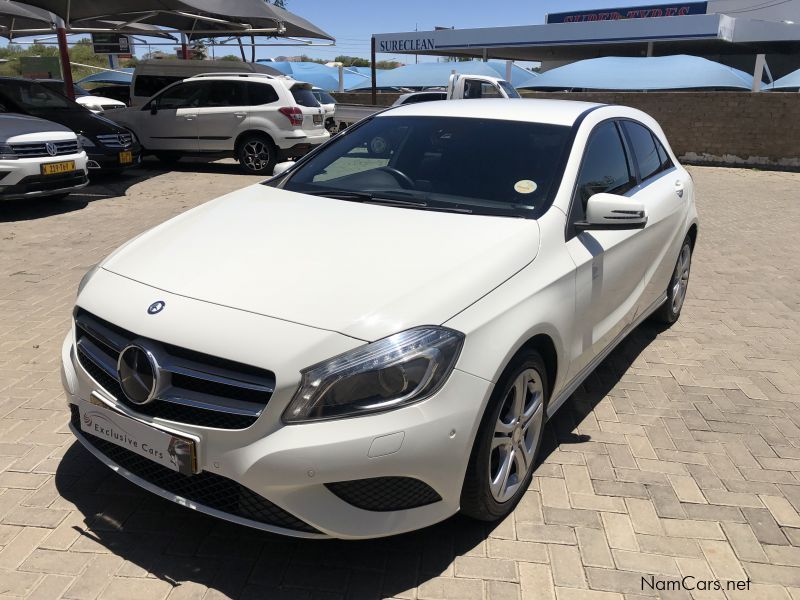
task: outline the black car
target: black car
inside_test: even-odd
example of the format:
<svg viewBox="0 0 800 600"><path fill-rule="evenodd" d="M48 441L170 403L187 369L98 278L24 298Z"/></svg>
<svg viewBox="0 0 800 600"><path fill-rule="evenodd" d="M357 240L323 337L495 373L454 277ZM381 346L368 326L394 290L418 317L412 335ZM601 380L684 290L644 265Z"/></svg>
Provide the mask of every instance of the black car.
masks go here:
<svg viewBox="0 0 800 600"><path fill-rule="evenodd" d="M103 117L95 114L71 100L33 81L18 78L0 77L0 103L6 111L31 115L62 124L76 132L82 145L88 156L90 169L110 171L120 170L137 165L141 160L141 147L135 137L130 131Z"/></svg>

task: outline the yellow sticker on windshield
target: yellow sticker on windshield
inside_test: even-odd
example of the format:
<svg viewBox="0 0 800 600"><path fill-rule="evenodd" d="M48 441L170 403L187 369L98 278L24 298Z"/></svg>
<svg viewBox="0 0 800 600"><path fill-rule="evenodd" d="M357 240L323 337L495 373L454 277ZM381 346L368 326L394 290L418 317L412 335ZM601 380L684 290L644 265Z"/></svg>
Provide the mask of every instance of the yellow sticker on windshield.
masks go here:
<svg viewBox="0 0 800 600"><path fill-rule="evenodd" d="M524 194L528 194L532 193L536 190L538 186L534 181L530 180L521 180L515 183L514 188L517 193Z"/></svg>

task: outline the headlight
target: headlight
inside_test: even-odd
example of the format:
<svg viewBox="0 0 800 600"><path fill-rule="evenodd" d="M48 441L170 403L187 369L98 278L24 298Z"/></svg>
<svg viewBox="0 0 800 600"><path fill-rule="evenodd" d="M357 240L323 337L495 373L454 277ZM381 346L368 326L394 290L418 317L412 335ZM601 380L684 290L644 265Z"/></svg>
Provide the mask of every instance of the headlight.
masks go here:
<svg viewBox="0 0 800 600"><path fill-rule="evenodd" d="M80 146L84 148L88 148L95 147L95 143L89 138L88 137L81 134L78 135L78 140L80 144Z"/></svg>
<svg viewBox="0 0 800 600"><path fill-rule="evenodd" d="M19 158L11 146L7 144L0 144L0 160L4 160L15 159Z"/></svg>
<svg viewBox="0 0 800 600"><path fill-rule="evenodd" d="M82 278L79 283L77 293L78 297L82 291L87 284L100 267L99 264L96 264L84 274Z"/></svg>
<svg viewBox="0 0 800 600"><path fill-rule="evenodd" d="M463 343L464 334L442 327L424 326L405 331L355 349L304 370L300 387L284 413L283 421L293 423L355 416L398 408L431 396L442 386L453 369Z"/></svg>

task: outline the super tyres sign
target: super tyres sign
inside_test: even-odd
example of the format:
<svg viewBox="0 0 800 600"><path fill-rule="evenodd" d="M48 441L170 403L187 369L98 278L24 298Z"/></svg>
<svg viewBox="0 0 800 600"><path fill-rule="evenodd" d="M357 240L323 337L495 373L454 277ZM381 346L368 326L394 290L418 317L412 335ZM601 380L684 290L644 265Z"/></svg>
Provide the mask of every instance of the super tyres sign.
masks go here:
<svg viewBox="0 0 800 600"><path fill-rule="evenodd" d="M691 3L669 4L657 5L599 9L587 11L581 11L547 14L547 24L555 23L565 23L588 22L667 17L707 14L707 2L693 2Z"/></svg>

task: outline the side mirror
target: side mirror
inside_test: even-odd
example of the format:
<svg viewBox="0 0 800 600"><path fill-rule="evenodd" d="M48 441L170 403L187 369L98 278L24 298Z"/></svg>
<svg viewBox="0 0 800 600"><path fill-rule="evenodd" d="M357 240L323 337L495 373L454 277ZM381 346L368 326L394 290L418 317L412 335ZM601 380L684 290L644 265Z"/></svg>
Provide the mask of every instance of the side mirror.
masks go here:
<svg viewBox="0 0 800 600"><path fill-rule="evenodd" d="M158 104L155 100L150 103L150 114L153 115L157 114L158 110Z"/></svg>
<svg viewBox="0 0 800 600"><path fill-rule="evenodd" d="M277 176L285 172L295 164L293 161L285 161L287 162L282 162L275 165L273 172L273 177Z"/></svg>
<svg viewBox="0 0 800 600"><path fill-rule="evenodd" d="M606 193L599 193L590 197L587 203L585 221L578 222L574 225L578 231L597 230L617 230L640 229L644 228L648 220L643 203L633 201L627 197Z"/></svg>

